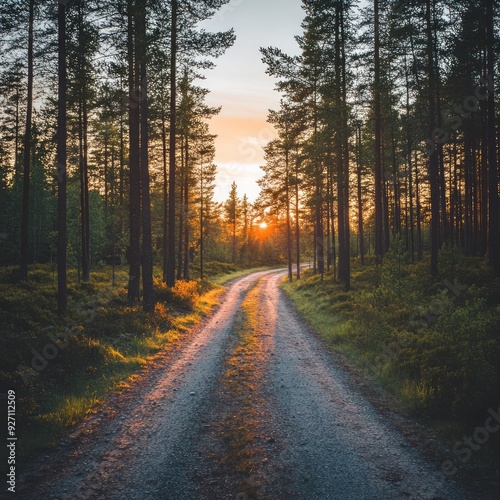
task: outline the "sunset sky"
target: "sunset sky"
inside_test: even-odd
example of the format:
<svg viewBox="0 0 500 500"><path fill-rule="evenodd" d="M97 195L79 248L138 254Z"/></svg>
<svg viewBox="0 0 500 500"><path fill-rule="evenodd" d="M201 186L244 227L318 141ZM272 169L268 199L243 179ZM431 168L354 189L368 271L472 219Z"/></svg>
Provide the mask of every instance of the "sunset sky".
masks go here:
<svg viewBox="0 0 500 500"><path fill-rule="evenodd" d="M237 39L235 45L217 60L217 68L207 73L207 79L202 84L212 91L206 102L211 106L222 106L221 114L211 120L211 132L218 135L216 161L219 171L215 196L218 202L226 199L233 179L237 183L240 196L246 193L251 202L258 196L259 188L255 181L263 175L259 167L263 164L263 155L262 146L274 137L273 129L266 121L268 109L278 109L280 96L274 90L275 80L265 74L266 67L261 61L260 47L276 46L291 54L296 54L298 49L294 36L301 33L300 25L304 14L299 0L233 0L217 13L210 21L203 23L202 27L209 31L220 31L234 28Z"/></svg>

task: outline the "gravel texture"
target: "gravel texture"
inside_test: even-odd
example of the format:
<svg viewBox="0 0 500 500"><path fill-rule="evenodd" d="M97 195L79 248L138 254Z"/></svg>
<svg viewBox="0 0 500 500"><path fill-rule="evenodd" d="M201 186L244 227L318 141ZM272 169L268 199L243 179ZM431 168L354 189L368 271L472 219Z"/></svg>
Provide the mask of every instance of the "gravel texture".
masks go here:
<svg viewBox="0 0 500 500"><path fill-rule="evenodd" d="M191 333L180 346L159 357L129 390L114 396L94 415L78 426L56 451L33 464L21 479L20 497L39 499L173 499L217 499L234 498L375 500L380 499L454 499L477 498L466 494L452 481L442 479L437 466L425 459L418 447L408 440L358 389L351 375L309 330L279 287L284 272L264 271L239 279L230 285L218 310ZM252 415L253 425L258 427L252 458L257 464L247 482L254 485L251 493L240 490L241 472L231 470L231 464L223 463L223 454L228 445L217 426L240 401L225 393L223 381L229 353L238 342L235 333L241 313L241 305L252 286L258 282L259 291L258 332L261 338L255 360L258 393L253 400L258 407Z"/></svg>

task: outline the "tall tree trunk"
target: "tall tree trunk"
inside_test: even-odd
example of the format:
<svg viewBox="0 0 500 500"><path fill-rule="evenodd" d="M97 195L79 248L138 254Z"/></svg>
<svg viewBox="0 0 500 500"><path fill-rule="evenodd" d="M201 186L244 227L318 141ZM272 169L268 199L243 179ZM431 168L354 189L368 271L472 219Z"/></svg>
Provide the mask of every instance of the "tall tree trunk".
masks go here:
<svg viewBox="0 0 500 500"><path fill-rule="evenodd" d="M183 133L180 138L181 165L179 183L180 187L179 210L179 226L177 254L177 280L182 279L183 257L183 247L184 225L184 191L185 185L184 181L185 173L185 151L183 146L184 142L184 138Z"/></svg>
<svg viewBox="0 0 500 500"><path fill-rule="evenodd" d="M204 174L203 170L204 160L203 155L201 160L200 177L200 215L199 213L200 221L200 279L204 280L204 217L204 180L203 176Z"/></svg>
<svg viewBox="0 0 500 500"><path fill-rule="evenodd" d="M87 84L85 84L83 98L83 162L82 166L83 170L82 181L83 198L82 225L85 229L85 234L82 240L82 245L85 256L85 262L82 262L82 277L84 282L90 281L91 264L90 241L91 243L90 222L89 187L88 160L88 120L87 91Z"/></svg>
<svg viewBox="0 0 500 500"><path fill-rule="evenodd" d="M324 253L324 235L323 212L323 205L321 185L321 179L318 175L316 190L316 206L315 210L316 240L317 262L317 270L323 280L325 270Z"/></svg>
<svg viewBox="0 0 500 500"><path fill-rule="evenodd" d="M331 228L332 250L333 274L334 281L337 279L338 266L337 265L337 242L335 220L335 204L332 200L331 209ZM332 186L332 198L334 198L333 192L334 188L333 177L332 178L331 182ZM334 175L332 171L332 176ZM338 199L338 194L337 197Z"/></svg>
<svg viewBox="0 0 500 500"><path fill-rule="evenodd" d="M429 159L429 176L431 195L431 276L436 277L438 273L438 258L440 235L440 197L439 174L438 155L436 150L430 152ZM433 139L437 124L436 117L436 86L435 75L434 52L434 40L432 22L431 6L432 0L426 0L426 20L427 42L428 97L429 101L429 139Z"/></svg>
<svg viewBox="0 0 500 500"><path fill-rule="evenodd" d="M478 177L475 172L478 172L478 161L479 153L477 145L478 145L478 138L476 138L476 132L474 129L474 146L472 160L473 169L472 170L472 190L473 202L472 206L473 212L473 235L472 239L473 249L473 255L475 256L477 252L478 243L479 227L479 206L478 183Z"/></svg>
<svg viewBox="0 0 500 500"><path fill-rule="evenodd" d="M384 254L387 252L390 246L390 239L391 235L390 228L389 192L389 182L386 178L385 159L386 159L385 152L385 146L382 140L382 148L381 152L382 162L382 196L383 218L383 223L384 231L383 229L384 239Z"/></svg>
<svg viewBox="0 0 500 500"><path fill-rule="evenodd" d="M394 125L391 128L391 154L392 166L394 203L393 224L393 228L394 234L400 236L402 231L401 220L401 196L399 168L396 149L396 141L394 129Z"/></svg>
<svg viewBox="0 0 500 500"><path fill-rule="evenodd" d="M455 138L453 145L453 159L452 171L450 174L450 182L452 185L450 191L452 194L450 201L450 226L452 241L454 245L460 245L459 232L459 218L458 214L459 210L458 205L459 205L458 184L458 163L457 142Z"/></svg>
<svg viewBox="0 0 500 500"><path fill-rule="evenodd" d="M108 220L109 204L109 191L108 187L109 183L109 139L108 130L105 130L104 137L104 173L103 177L104 189L103 196L104 194L104 217L106 221Z"/></svg>
<svg viewBox="0 0 500 500"><path fill-rule="evenodd" d="M464 134L464 189L465 193L464 208L464 243L463 248L466 255L471 255L472 251L473 217L472 212L473 199L472 176L473 176L472 159L473 155L469 130L467 129Z"/></svg>
<svg viewBox="0 0 500 500"><path fill-rule="evenodd" d="M111 168L112 172L111 191L112 204L111 207L111 221L112 243L112 286L114 287L116 284L116 207L117 203L116 196L116 182L115 159L115 150L113 146L111 154Z"/></svg>
<svg viewBox="0 0 500 500"><path fill-rule="evenodd" d="M80 206L81 250L82 280L87 283L90 279L90 226L89 203L88 170L88 139L87 135L88 123L87 98L87 87L85 61L84 31L84 22L83 1L78 4L79 41L80 45L78 55L80 88L79 89L79 157L80 179Z"/></svg>
<svg viewBox="0 0 500 500"><path fill-rule="evenodd" d="M326 239L327 245L326 252L327 250L326 266L327 272L329 272L332 264L331 237L331 214L332 192L332 188L330 180L331 178L331 170L333 166L329 156L326 162Z"/></svg>
<svg viewBox="0 0 500 500"><path fill-rule="evenodd" d="M415 196L416 212L417 236L416 240L417 260L421 261L423 257L422 233L421 214L421 207L420 184L420 180L418 166L418 153L416 149L415 151Z"/></svg>
<svg viewBox="0 0 500 500"><path fill-rule="evenodd" d="M357 130L357 186L358 208L358 232L359 250L360 262L363 266L365 262L364 235L363 208L362 189L362 146L361 125L358 125Z"/></svg>
<svg viewBox="0 0 500 500"><path fill-rule="evenodd" d="M142 233L142 253L141 257L142 269L143 297L143 309L147 312L154 312L153 269L152 235L151 218L150 185L149 166L149 140L148 117L149 113L148 104L147 52L146 27L146 2L140 2L140 8L138 9L137 32L137 53L139 61L141 82L140 106L141 118L141 132L140 136L141 146L140 161L141 195Z"/></svg>
<svg viewBox="0 0 500 500"><path fill-rule="evenodd" d="M289 169L290 167L289 148L287 144L285 147L285 167L286 171L285 176L286 214L287 238L287 249L288 271L288 277L290 284L293 280L292 261L292 237L291 232L290 209L290 185L289 187L290 180ZM288 137L284 140L288 141Z"/></svg>
<svg viewBox="0 0 500 500"><path fill-rule="evenodd" d="M316 223L314 223L313 230L313 274L317 274L317 228Z"/></svg>
<svg viewBox="0 0 500 500"><path fill-rule="evenodd" d="M298 170L299 164L298 160L296 160L295 181L295 240L296 248L297 270L297 280L301 280L301 270L300 265L301 261L300 248L300 221L299 212L300 208L299 187L299 168Z"/></svg>
<svg viewBox="0 0 500 500"><path fill-rule="evenodd" d="M350 288L350 237L349 214L349 170L348 137L347 99L346 78L345 35L344 30L344 6L342 1L337 7L338 11L339 27L336 31L337 44L336 55L336 70L338 74L339 103L341 111L341 120L339 132L338 149L338 159L339 177L338 198L339 238L339 279L344 285L345 290Z"/></svg>
<svg viewBox="0 0 500 500"><path fill-rule="evenodd" d="M58 190L58 242L57 246L58 254L58 286L57 299L58 311L60 315L65 315L67 311L67 168L67 150L66 146L67 142L67 125L66 108L67 86L66 45L66 11L65 4L59 2L58 11L58 113L57 146Z"/></svg>
<svg viewBox="0 0 500 500"><path fill-rule="evenodd" d="M236 216L234 216L232 223L232 263L235 264L236 262L236 224L237 226Z"/></svg>
<svg viewBox="0 0 500 500"><path fill-rule="evenodd" d="M78 107L78 139L79 161L80 192L80 238L81 262L77 262L78 268L78 281L79 283L81 278L80 273L80 265L85 268L86 264L86 259L85 246L86 237L85 233L86 227L84 223L85 204L84 191L83 155L83 121L82 100L83 100L81 87L80 87ZM80 79L81 77L81 66L80 68Z"/></svg>
<svg viewBox="0 0 500 500"><path fill-rule="evenodd" d="M405 59L406 96L406 143L407 165L408 173L409 207L409 253L411 262L414 262L415 243L414 226L414 204L413 181L412 149L411 119L410 110L410 91L408 70L406 66L406 57Z"/></svg>
<svg viewBox="0 0 500 500"><path fill-rule="evenodd" d="M488 227L489 193L488 189L489 185L488 160L488 121L487 116L488 114L487 103L483 102L481 105L481 136L480 173L480 189L481 193L480 212L479 250L481 257L485 257L487 253L488 243Z"/></svg>
<svg viewBox="0 0 500 500"><path fill-rule="evenodd" d="M374 84L374 109L375 131L375 168L374 170L375 178L375 254L379 261L384 255L384 235L383 212L383 187L381 149L381 99L380 78L381 74L380 65L380 31L379 8L379 0L374 0L374 21L375 25L374 56L375 67Z"/></svg>
<svg viewBox="0 0 500 500"><path fill-rule="evenodd" d="M135 50L137 31L137 11L133 0L128 0L128 49L129 93L129 147L130 181L130 243L128 251L129 269L128 294L128 301L131 306L138 304L140 299L140 281L141 259L140 237L141 233L141 178L140 155L140 115L139 104L140 94L139 67Z"/></svg>
<svg viewBox="0 0 500 500"><path fill-rule="evenodd" d="M15 100L16 104L15 119L15 126L14 165L14 184L18 184L21 173L20 170L20 162L19 158L20 154L20 96L20 90L19 85L16 85L16 95ZM29 83L28 85L28 91L29 89ZM29 60L29 53L28 58Z"/></svg>
<svg viewBox="0 0 500 500"><path fill-rule="evenodd" d="M488 155L489 177L489 246L488 253L490 262L497 274L500 274L500 248L499 225L498 177L497 154L497 146L496 144L497 132L495 109L494 79L495 75L495 47L494 24L494 0L488 0L487 30L488 68L488 78L491 79L491 90L488 99Z"/></svg>
<svg viewBox="0 0 500 500"><path fill-rule="evenodd" d="M184 235L184 262L183 277L185 280L189 280L189 264L190 260L189 251L190 240L189 225L189 182L190 178L189 173L189 130L186 130L185 145L185 155L186 167L184 183L184 218L185 222Z"/></svg>
<svg viewBox="0 0 500 500"><path fill-rule="evenodd" d="M167 278L167 285L173 287L175 283L175 230L176 208L175 198L176 194L176 110L177 84L177 73L176 69L177 63L177 14L178 4L177 0L171 0L171 35L170 74L171 84L170 107L170 140L169 163L169 207L168 238L168 255Z"/></svg>
<svg viewBox="0 0 500 500"><path fill-rule="evenodd" d="M449 230L446 183L445 177L444 156L444 148L443 141L436 141L438 172L439 191L440 215L439 246L443 243L448 243L449 239ZM436 114L435 119L436 123L435 125L440 131L442 126L441 111L441 85L440 66L438 58L438 52L434 53L435 97ZM433 0L432 9L432 14L434 21L433 31L434 35L434 40L438 40L437 25L435 21L436 11L436 2Z"/></svg>
<svg viewBox="0 0 500 500"><path fill-rule="evenodd" d="M31 153L32 120L33 100L33 65L34 9L34 0L30 0L29 8L28 49L28 80L27 99L26 122L26 129L24 141L23 187L22 204L21 229L20 273L20 278L24 280L28 279L29 243L29 223L30 201L30 175ZM17 159L17 139L16 141L16 161ZM18 134L16 129L16 135Z"/></svg>
<svg viewBox="0 0 500 500"><path fill-rule="evenodd" d="M163 282L167 283L168 265L168 193L168 171L167 148L166 116L162 115L162 149L163 171L163 244Z"/></svg>
<svg viewBox="0 0 500 500"><path fill-rule="evenodd" d="M125 178L125 145L124 114L123 107L121 107L120 114L120 166L119 195L120 207L122 208L124 204ZM120 235L122 230L122 215L120 210ZM122 91L122 79L120 75L120 91Z"/></svg>
<svg viewBox="0 0 500 500"><path fill-rule="evenodd" d="M315 88L314 93L314 153L315 183L315 241L316 263L315 269L321 276L323 280L325 270L324 259L324 237L323 214L323 193L322 189L323 179L323 162L318 150L318 102L317 89ZM315 86L317 85L317 69L315 66Z"/></svg>

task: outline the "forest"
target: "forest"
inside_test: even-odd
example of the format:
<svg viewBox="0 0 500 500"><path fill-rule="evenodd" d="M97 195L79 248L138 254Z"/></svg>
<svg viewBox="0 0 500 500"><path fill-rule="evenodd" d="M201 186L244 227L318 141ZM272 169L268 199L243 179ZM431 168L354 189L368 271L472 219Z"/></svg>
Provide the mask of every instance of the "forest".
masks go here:
<svg viewBox="0 0 500 500"><path fill-rule="evenodd" d="M445 433L450 439L484 420L488 408L498 408L500 381L500 264L498 91L499 12L496 0L376 0L361 3L351 0L303 0L302 33L297 35L298 54L288 54L278 47L260 47L264 70L273 78L281 100L279 109L269 110L268 121L277 134L265 147L259 198L251 202L235 181L223 202L217 200L216 136L210 132L210 121L221 109L207 105L204 84L218 60L236 41L235 31L207 32L199 24L215 15L230 0L59 0L3 0L0 5L0 243L1 393L16 386L24 404L22 419L35 435L42 426L65 428L72 425L111 389L144 365L148 357L176 339L217 303L222 282L255 267L288 267L285 291L324 340L396 395L413 412L447 422Z"/></svg>

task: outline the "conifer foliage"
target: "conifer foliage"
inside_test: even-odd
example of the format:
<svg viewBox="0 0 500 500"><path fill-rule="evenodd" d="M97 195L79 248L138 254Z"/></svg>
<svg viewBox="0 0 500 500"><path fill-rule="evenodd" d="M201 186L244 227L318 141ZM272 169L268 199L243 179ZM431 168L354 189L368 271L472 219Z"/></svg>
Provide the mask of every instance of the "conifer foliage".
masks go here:
<svg viewBox="0 0 500 500"><path fill-rule="evenodd" d="M497 273L499 269L498 170L498 113L495 96L498 62L498 4L493 0L489 2L432 0L375 0L361 9L351 0L304 0L303 34L297 37L300 52L292 57L274 46L260 49L269 74L276 78L276 89L282 96L281 109L270 114L269 122L275 126L278 138L266 147L265 179L276 193L288 193L285 197L271 196L268 187L262 193L264 206L289 214L290 182L297 186L295 218L298 224L313 234L312 255L314 270L323 277L326 268L333 266L334 275L348 289L350 285L350 257L355 254L364 264L366 254L373 254L380 264L394 239L403 240L411 259L422 259L426 251L430 256L430 272L435 278L439 273L439 253L444 246L456 246L467 255L486 256ZM292 150L287 146L291 132L295 130ZM288 116L285 128L276 116ZM289 178L290 160L297 174Z"/></svg>

